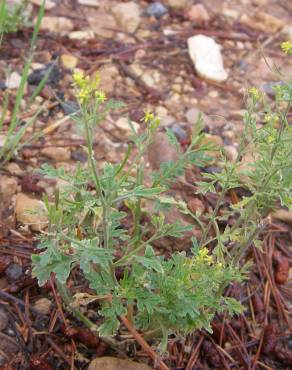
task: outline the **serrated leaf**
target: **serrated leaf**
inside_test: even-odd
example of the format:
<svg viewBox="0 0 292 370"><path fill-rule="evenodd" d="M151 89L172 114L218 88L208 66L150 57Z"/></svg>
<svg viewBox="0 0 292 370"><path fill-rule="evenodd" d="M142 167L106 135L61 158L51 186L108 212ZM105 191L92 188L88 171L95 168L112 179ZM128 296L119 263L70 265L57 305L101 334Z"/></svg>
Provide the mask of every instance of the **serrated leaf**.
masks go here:
<svg viewBox="0 0 292 370"><path fill-rule="evenodd" d="M105 337L115 335L118 329L119 329L120 323L118 319L114 317L113 318L109 318L105 320L103 324L100 326L98 330L101 337Z"/></svg>
<svg viewBox="0 0 292 370"><path fill-rule="evenodd" d="M160 258L155 256L153 249L150 245L147 245L144 256L135 256L134 258L145 267L148 269L152 269L157 272L162 274L165 272L164 271Z"/></svg>

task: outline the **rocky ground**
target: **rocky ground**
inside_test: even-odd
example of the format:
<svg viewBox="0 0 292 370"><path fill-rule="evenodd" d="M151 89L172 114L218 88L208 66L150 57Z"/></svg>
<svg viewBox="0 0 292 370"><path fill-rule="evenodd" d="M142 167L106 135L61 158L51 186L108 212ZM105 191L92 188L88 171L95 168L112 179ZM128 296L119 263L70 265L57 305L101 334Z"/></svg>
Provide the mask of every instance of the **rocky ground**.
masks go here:
<svg viewBox="0 0 292 370"><path fill-rule="evenodd" d="M42 138L25 146L2 170L0 176L0 368L7 369L141 369L129 360L107 359L107 365L100 356L108 355L117 356L104 343L82 328L70 317L65 320L53 285L38 290L35 279L31 277L30 256L36 246L35 235L46 226L46 220L25 211L44 207L40 198L46 193L50 196L58 184L43 178L36 170L45 162L70 171L86 159L82 138L75 129L70 114L78 109L72 89L72 71L81 70L92 76L98 71L101 77L101 87L108 96L125 102L128 106L118 116L109 114L97 130L94 139L96 157L100 163L120 161L126 149L130 133L127 123L127 116L139 127L145 110L154 111L161 119L161 131L167 127L173 129L183 148L189 141L189 135L199 113L203 114L208 139L224 147L231 162L236 157L238 139L241 134L246 89L258 85L272 100L274 92L271 86L280 80L273 68L275 64L282 73L292 73L292 59L284 56L279 47L281 42L292 38L292 3L284 0L209 0L199 2L190 0L139 1L87 0L47 0L45 13L27 86L26 98L32 94L47 68L54 64L48 81L34 104L27 109L27 99L22 101L23 121L29 119L41 105L44 109L27 135L42 131ZM213 322L214 335L196 333L184 343L170 343L168 364L170 369L290 369L292 364L291 309L291 286L292 236L291 232L292 214L282 211L276 215L281 222L272 221L271 228L263 240L268 253L253 252L259 275L254 275L244 294L236 286L234 296L244 296L249 314L234 320L219 318ZM11 89L10 105L12 109L33 28L23 28L19 33L6 35L2 46L0 60L0 97L5 89ZM162 138L154 143L153 153L160 154L149 156L150 166L155 169L162 157L171 158L171 150ZM204 201L196 200L183 188L178 193L192 207L205 209ZM31 0L28 11L31 19L35 18L41 0ZM139 361L151 364L142 350L126 354ZM8 66L11 72L10 77L4 77ZM283 269L282 280L276 274ZM4 136L4 131L0 136L0 146Z"/></svg>

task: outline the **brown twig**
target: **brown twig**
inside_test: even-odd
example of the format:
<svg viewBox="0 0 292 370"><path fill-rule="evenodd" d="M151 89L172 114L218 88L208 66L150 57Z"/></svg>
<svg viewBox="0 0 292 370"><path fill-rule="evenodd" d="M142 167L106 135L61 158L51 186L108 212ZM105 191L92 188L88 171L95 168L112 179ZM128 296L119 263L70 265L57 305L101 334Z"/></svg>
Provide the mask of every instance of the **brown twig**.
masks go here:
<svg viewBox="0 0 292 370"><path fill-rule="evenodd" d="M161 370L170 370L168 366L163 362L155 352L138 332L134 327L132 323L124 316L120 316L120 321L125 325L128 330L133 336L135 339L141 346L148 355L158 367Z"/></svg>
<svg viewBox="0 0 292 370"><path fill-rule="evenodd" d="M202 335L199 340L190 357L186 367L185 370L192 370L197 360L199 355L199 351L202 343L204 339L204 335Z"/></svg>

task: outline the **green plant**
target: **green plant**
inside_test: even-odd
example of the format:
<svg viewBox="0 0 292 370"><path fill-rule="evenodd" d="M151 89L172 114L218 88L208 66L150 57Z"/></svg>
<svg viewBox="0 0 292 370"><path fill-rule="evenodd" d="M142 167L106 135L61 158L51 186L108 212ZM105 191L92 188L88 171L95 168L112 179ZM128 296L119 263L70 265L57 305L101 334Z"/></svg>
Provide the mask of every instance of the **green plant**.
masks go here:
<svg viewBox="0 0 292 370"><path fill-rule="evenodd" d="M138 134L129 120L133 135L131 139L136 148L129 147L122 162L114 165L106 163L101 171L97 169L92 140L95 125L100 122L109 110L121 106L111 101L106 101L105 96L98 89L98 81L92 81L78 73L74 79L81 111L73 117L84 133L87 141L88 168L79 166L75 174L66 174L63 169L55 169L47 165L43 166L42 173L49 177L60 178L68 183L65 187L56 192L54 202L46 201L49 223L48 232L42 236L40 245L41 253L32 256L34 266L33 271L41 286L55 274L59 291L66 305L85 324L105 337L115 334L120 327L120 319L127 315L138 329L155 337L162 338L161 349L166 350L168 335L173 334L184 335L198 328L210 330L210 322L216 313L226 309L232 313L241 311L241 305L232 298L224 296L224 290L232 282L244 279L247 266L241 262L241 258L251 244L260 245L259 235L265 224L265 217L279 202L284 206L291 207L292 171L292 131L287 119L292 99L292 84L288 82L277 89L275 105L269 105L262 92L254 88L250 89L247 101L247 111L244 118L244 130L235 162L230 163L221 150L221 171L217 173L202 173L202 181L197 181L198 193L218 193L218 199L213 211L205 215L207 223L203 223L198 214L191 213L185 204L167 196L169 187L189 164L204 167L212 160L208 154L213 149L204 139L201 119L195 124L190 146L176 161L163 164L159 171L153 173L151 186L144 187L144 155L159 125L159 119L147 112L144 119L146 127L144 133ZM164 221L164 210L171 206L191 215L202 229L203 235L199 241L193 238L193 246L189 253L175 253L168 259L156 255L151 243L166 236L179 238L192 227L184 227L178 223L168 224ZM103 322L93 323L73 304L66 283L71 271L78 265L93 292L91 297L99 302L99 313ZM226 207L225 198L228 192L242 189L245 193L238 203ZM145 218L143 204L150 201L155 204L154 211ZM179 151L179 145L173 133L168 131L169 142ZM264 110L263 124L258 128L259 108ZM247 152L253 155L253 161L247 164L242 163ZM123 220L130 214L132 218L131 227L127 227ZM118 271L122 271L122 277L117 279ZM231 227L226 221L235 220Z"/></svg>
<svg viewBox="0 0 292 370"><path fill-rule="evenodd" d="M155 331L157 337L163 337L163 346L165 350L169 334L179 333L184 335L199 327L210 330L210 322L216 312L227 309L231 312L239 312L241 307L235 300L222 296L221 287L243 278L241 272L231 264L226 265L210 255L206 248L198 248L197 242L194 238L190 257L183 253L174 253L169 260L155 254L152 243L166 236L180 238L184 233L193 228L183 226L178 222L171 224L164 223L163 207L169 206L179 207L185 212L189 212L183 201L179 204L165 195L170 185L184 170L188 164L205 165L212 159L204 154L212 148L203 142L204 136L201 132L200 121L194 131L192 141L185 153L176 162L164 164L159 171L153 173L152 186L144 187L144 155L159 125L159 119L148 112L145 116L146 131L139 136L129 120L129 124L132 130L132 142L137 148L133 153L130 145L122 163L114 164L106 163L102 171L97 171L97 164L94 158L92 140L94 127L110 109L117 108L121 105L105 99L104 94L97 90L98 81L92 81L78 73L74 78L81 112L73 118L83 131L87 140L88 168L78 168L75 174L66 174L63 169L55 169L45 164L41 172L49 177L57 177L66 181L67 185L56 194L54 203L46 202L49 220L48 234L42 237L40 248L45 251L32 257L34 265L33 273L37 276L40 285L44 284L54 272L58 283L59 290L67 302L66 281L75 265L79 266L100 304L99 314L103 317L103 323L97 328L100 336L109 336L116 333L120 325L119 318L129 314L136 328L145 331ZM144 212L143 201L155 202L156 213L148 215L150 222L142 218ZM130 211L132 217L133 227L127 229L122 223ZM179 145L173 133L168 131L169 139L179 152ZM92 328L96 326L83 317L83 321ZM121 268L123 277L118 280L116 276Z"/></svg>
<svg viewBox="0 0 292 370"><path fill-rule="evenodd" d="M21 102L25 95L25 86L27 82L30 68L33 59L33 55L37 40L37 38L44 12L44 8L45 2L43 1L39 11L36 23L33 32L28 57L23 69L20 84L17 91L13 108L8 123L8 128L4 132L5 139L3 144L0 148L0 168L8 161L9 161L16 152L18 150L23 146L35 138L34 136L23 142L22 140L27 130L35 121L37 117L44 108L42 106L29 116L26 122L23 122L22 117L23 112L21 109ZM1 109L0 122L0 131L3 130L6 122L6 117L8 110L8 105L10 93L8 89L5 92ZM34 93L30 98L26 107L26 110L28 110L47 80L51 71L50 68L36 88ZM3 7L2 2L0 7ZM2 14L0 10L0 16Z"/></svg>
<svg viewBox="0 0 292 370"><path fill-rule="evenodd" d="M6 33L16 32L22 24L27 23L27 17L25 13L26 6L28 1L26 0L21 1L19 4L7 4L7 0L0 0L0 36L1 40L3 36Z"/></svg>

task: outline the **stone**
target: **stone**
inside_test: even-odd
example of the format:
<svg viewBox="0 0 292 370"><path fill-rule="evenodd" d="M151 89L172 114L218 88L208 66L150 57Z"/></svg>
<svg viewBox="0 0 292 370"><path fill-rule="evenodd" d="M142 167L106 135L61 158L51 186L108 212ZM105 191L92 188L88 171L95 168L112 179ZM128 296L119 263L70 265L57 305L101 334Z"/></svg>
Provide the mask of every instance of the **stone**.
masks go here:
<svg viewBox="0 0 292 370"><path fill-rule="evenodd" d="M69 39L76 40L87 40L94 39L95 35L93 31L91 30L82 30L84 31L79 30L81 31L76 31L70 32L69 37Z"/></svg>
<svg viewBox="0 0 292 370"><path fill-rule="evenodd" d="M224 8L222 11L222 15L226 17L234 20L239 18L240 14L237 10L228 8Z"/></svg>
<svg viewBox="0 0 292 370"><path fill-rule="evenodd" d="M280 209L272 213L272 217L287 224L292 225L292 211L289 211L284 209Z"/></svg>
<svg viewBox="0 0 292 370"><path fill-rule="evenodd" d="M196 35L191 37L187 40L188 44L188 49L190 57L194 64L196 71L200 77L208 79L217 82L222 82L227 81L228 75L224 68L223 63L221 52L221 46L215 42L212 38L204 35Z"/></svg>
<svg viewBox="0 0 292 370"><path fill-rule="evenodd" d="M205 210L205 206L203 202L198 198L191 198L187 203L187 205L191 212L195 214L198 213L203 213Z"/></svg>
<svg viewBox="0 0 292 370"><path fill-rule="evenodd" d="M70 115L77 112L80 108L77 102L69 100L65 101L60 103L63 110L65 114L66 115Z"/></svg>
<svg viewBox="0 0 292 370"><path fill-rule="evenodd" d="M284 35L289 38L292 39L292 26L290 25L286 25L282 30L283 35Z"/></svg>
<svg viewBox="0 0 292 370"><path fill-rule="evenodd" d="M131 135L132 133L132 131L129 125L129 119L125 117L122 117L118 119L114 124L117 128L119 130L123 132L127 137ZM131 122L134 127L136 131L138 131L140 126L139 125L139 124L133 121L131 121Z"/></svg>
<svg viewBox="0 0 292 370"><path fill-rule="evenodd" d="M5 168L9 174L17 176L23 176L24 172L18 164L14 162L12 162L8 164Z"/></svg>
<svg viewBox="0 0 292 370"><path fill-rule="evenodd" d="M73 30L74 26L73 22L69 19L64 17L48 16L44 16L41 23L40 29L45 31L49 31L55 33L66 34Z"/></svg>
<svg viewBox="0 0 292 370"><path fill-rule="evenodd" d="M50 10L54 8L56 5L56 3L54 1L50 0L46 0L45 4L45 8L46 10ZM40 7L42 5L43 1L44 0L30 0L30 1L32 4Z"/></svg>
<svg viewBox="0 0 292 370"><path fill-rule="evenodd" d="M149 16L153 16L158 19L162 17L163 16L168 13L168 10L162 3L158 2L154 2L148 6L146 10L146 14Z"/></svg>
<svg viewBox="0 0 292 370"><path fill-rule="evenodd" d="M28 83L32 85L38 85L49 72L49 74L47 78L46 84L53 85L57 84L61 78L61 73L57 65L50 63L43 67L34 69L29 75L28 78Z"/></svg>
<svg viewBox="0 0 292 370"><path fill-rule="evenodd" d="M175 147L169 143L168 137L167 137L166 133L162 132L157 132L148 148L148 160L153 170L159 170L161 163L166 163L170 161L177 161L179 155Z"/></svg>
<svg viewBox="0 0 292 370"><path fill-rule="evenodd" d="M21 278L21 277L23 274L23 268L19 265L15 263L11 263L7 269L6 269L5 273L6 277L9 282L14 282Z"/></svg>
<svg viewBox="0 0 292 370"><path fill-rule="evenodd" d="M220 149L223 145L223 141L221 137L217 135L207 134L205 134L205 138L204 138L203 142L210 143L215 144L213 145L220 147Z"/></svg>
<svg viewBox="0 0 292 370"><path fill-rule="evenodd" d="M122 370L120 369L127 370L154 370L145 364L136 362L126 359L121 359L114 357L104 356L106 357L100 357L93 360L89 365L88 370Z"/></svg>
<svg viewBox="0 0 292 370"><path fill-rule="evenodd" d="M117 28L117 23L113 15L110 14L106 12L100 10L97 12L93 12L93 8L90 13L86 14L86 18L92 30L96 35L107 38L111 38L115 36L115 31L113 30Z"/></svg>
<svg viewBox="0 0 292 370"><path fill-rule="evenodd" d="M98 0L78 0L78 3L81 5L83 5L91 7L99 7L100 1Z"/></svg>
<svg viewBox="0 0 292 370"><path fill-rule="evenodd" d="M261 90L267 94L273 97L276 95L276 87L281 87L285 85L285 82L279 81L277 82L266 82L260 85L260 90Z"/></svg>
<svg viewBox="0 0 292 370"><path fill-rule="evenodd" d="M100 80L100 84L99 86L100 90L101 90L107 94L112 93L115 87L115 83L118 77L120 76L118 68L114 65L108 64L102 66L99 70Z"/></svg>
<svg viewBox="0 0 292 370"><path fill-rule="evenodd" d="M61 55L60 59L63 67L69 69L73 69L77 66L78 62L78 58L74 57L76 56L66 54L62 54L64 55Z"/></svg>
<svg viewBox="0 0 292 370"><path fill-rule="evenodd" d="M18 183L16 178L4 175L3 175L1 176L0 177L0 198L3 197L10 196L14 195L17 191L17 189Z"/></svg>
<svg viewBox="0 0 292 370"><path fill-rule="evenodd" d="M49 147L42 149L41 152L43 155L49 158L58 162L65 162L69 160L70 160L71 154L69 149L61 147Z"/></svg>
<svg viewBox="0 0 292 370"><path fill-rule="evenodd" d="M8 89L17 89L20 85L21 79L21 75L20 77L19 73L14 71L14 72L11 73L10 76L7 77L5 84Z"/></svg>
<svg viewBox="0 0 292 370"><path fill-rule="evenodd" d="M250 27L251 28L267 33L273 33L277 32L282 29L285 25L285 21L281 19L264 12L260 11L259 11L257 12L256 12L252 15L243 14L240 18L240 22Z"/></svg>
<svg viewBox="0 0 292 370"><path fill-rule="evenodd" d="M200 115L201 115L204 125L206 126L210 125L210 120L208 116L207 116L202 112L196 108L190 108L185 114L185 116L187 120L188 123L192 125L196 124L198 120Z"/></svg>
<svg viewBox="0 0 292 370"><path fill-rule="evenodd" d="M27 225L34 231L40 231L44 229L47 225L47 218L45 214L46 210L45 206L43 202L35 198L30 197L23 193L18 193L16 197L15 208L15 212L16 220L21 223Z"/></svg>
<svg viewBox="0 0 292 370"><path fill-rule="evenodd" d="M52 303L49 299L44 297L45 298L41 298L36 301L33 306L34 306L35 310L36 309L40 312L45 315L48 315L50 312L52 307Z"/></svg>
<svg viewBox="0 0 292 370"><path fill-rule="evenodd" d="M189 137L189 136L187 132L184 127L187 126L183 123L179 124L180 123L175 123L177 124L172 125L171 129L180 143L185 143L188 141Z"/></svg>
<svg viewBox="0 0 292 370"><path fill-rule="evenodd" d="M166 4L172 8L177 9L185 8L188 4L189 0L167 0L166 3Z"/></svg>
<svg viewBox="0 0 292 370"><path fill-rule="evenodd" d="M118 24L127 32L132 33L136 31L139 26L141 21L141 17L140 14L141 12L139 7L134 1L130 1L126 3L119 3L112 8L112 12Z"/></svg>
<svg viewBox="0 0 292 370"><path fill-rule="evenodd" d="M206 9L203 4L198 4L194 5L188 10L187 15L188 19L196 24L201 25L210 21L210 18L208 13Z"/></svg>
<svg viewBox="0 0 292 370"><path fill-rule="evenodd" d="M237 149L232 145L226 145L225 147L224 145L224 150L227 158L232 162L234 163L236 161L238 154Z"/></svg>

